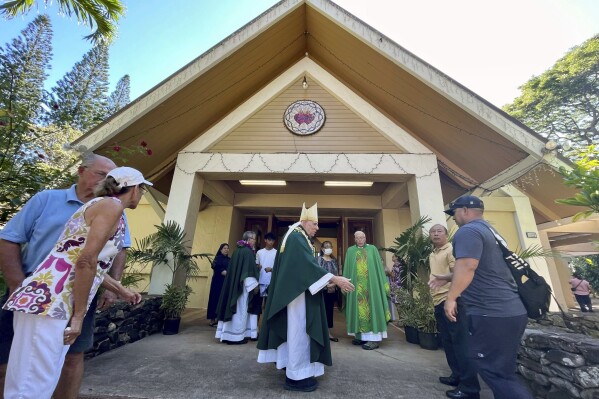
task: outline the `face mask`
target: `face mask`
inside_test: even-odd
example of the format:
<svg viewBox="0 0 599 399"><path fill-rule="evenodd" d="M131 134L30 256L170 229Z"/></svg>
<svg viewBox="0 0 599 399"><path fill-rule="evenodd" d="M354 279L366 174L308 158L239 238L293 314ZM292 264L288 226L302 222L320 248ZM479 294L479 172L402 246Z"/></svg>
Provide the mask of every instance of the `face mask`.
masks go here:
<svg viewBox="0 0 599 399"><path fill-rule="evenodd" d="M332 254L333 251L332 248L325 248L323 252L325 255L329 255Z"/></svg>

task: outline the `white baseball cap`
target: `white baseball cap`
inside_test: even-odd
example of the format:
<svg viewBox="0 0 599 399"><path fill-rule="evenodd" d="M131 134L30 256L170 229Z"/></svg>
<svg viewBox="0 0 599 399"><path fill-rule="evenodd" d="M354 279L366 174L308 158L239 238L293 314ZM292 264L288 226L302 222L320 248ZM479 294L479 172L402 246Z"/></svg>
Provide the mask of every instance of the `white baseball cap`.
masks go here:
<svg viewBox="0 0 599 399"><path fill-rule="evenodd" d="M133 168L129 167L117 167L109 172L107 175L113 177L117 183L119 188L129 187L134 186L141 184L152 186L153 184L145 179L141 172Z"/></svg>

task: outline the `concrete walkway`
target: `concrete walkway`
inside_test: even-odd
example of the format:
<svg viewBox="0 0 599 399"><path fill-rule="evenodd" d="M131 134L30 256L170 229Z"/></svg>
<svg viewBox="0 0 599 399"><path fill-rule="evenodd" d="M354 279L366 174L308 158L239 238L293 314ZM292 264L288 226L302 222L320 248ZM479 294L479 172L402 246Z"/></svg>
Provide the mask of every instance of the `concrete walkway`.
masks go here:
<svg viewBox="0 0 599 399"><path fill-rule="evenodd" d="M318 378L319 388L313 393L288 392L283 389L284 371L275 369L274 364L258 364L255 342L237 346L223 344L214 339L215 328L209 327L204 316L188 317L180 333L173 336L156 334L89 360L85 363L85 375L81 391L81 398L111 398L115 397L177 399L204 398L300 398L304 397L321 398L444 398L446 390L452 388L438 383L438 376L450 374L442 350L432 351L422 349L417 345L407 344L402 330L390 324L388 332L389 336L376 351L367 351L351 344L351 338L344 334L345 326L343 316L336 312L334 333L341 339L337 343L331 342L334 366L325 368L325 375ZM493 397L489 389L484 387L480 398L489 399Z"/></svg>

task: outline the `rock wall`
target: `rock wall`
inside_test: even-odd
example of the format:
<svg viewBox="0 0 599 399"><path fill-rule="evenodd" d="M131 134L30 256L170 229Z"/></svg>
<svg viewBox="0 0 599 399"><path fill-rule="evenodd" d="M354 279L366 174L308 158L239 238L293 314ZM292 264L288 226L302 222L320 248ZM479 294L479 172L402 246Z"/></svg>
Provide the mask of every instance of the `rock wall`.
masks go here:
<svg viewBox="0 0 599 399"><path fill-rule="evenodd" d="M130 305L120 300L108 309L96 314L96 320L94 332L94 347L85 353L85 358L90 358L98 355L102 353L138 340L162 330L164 319L164 313L159 309L162 301L162 296L145 296L138 305Z"/></svg>
<svg viewBox="0 0 599 399"><path fill-rule="evenodd" d="M553 399L562 398L568 398L599 399L599 338L599 318L591 314L587 315L568 314L564 317L560 314L552 314L538 322L530 323L523 337L518 358L518 371L528 382L536 397Z"/></svg>

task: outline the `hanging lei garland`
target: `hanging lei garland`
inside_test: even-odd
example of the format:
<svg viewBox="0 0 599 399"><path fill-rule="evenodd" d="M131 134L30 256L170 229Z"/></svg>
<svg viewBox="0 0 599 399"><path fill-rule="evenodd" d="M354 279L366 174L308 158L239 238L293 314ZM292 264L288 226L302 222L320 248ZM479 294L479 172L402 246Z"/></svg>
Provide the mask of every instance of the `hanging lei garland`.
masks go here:
<svg viewBox="0 0 599 399"><path fill-rule="evenodd" d="M295 230L301 233L306 239L309 245L312 250L312 253L315 258L316 254L315 248L306 232L305 231L301 226L298 226Z"/></svg>
<svg viewBox="0 0 599 399"><path fill-rule="evenodd" d="M253 247L247 241L243 240L240 240L236 243L238 247L247 247L252 250L253 250Z"/></svg>

